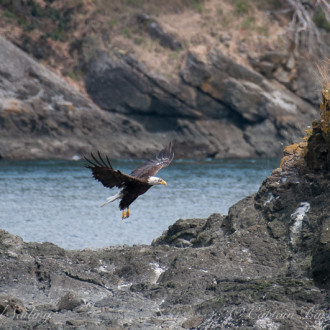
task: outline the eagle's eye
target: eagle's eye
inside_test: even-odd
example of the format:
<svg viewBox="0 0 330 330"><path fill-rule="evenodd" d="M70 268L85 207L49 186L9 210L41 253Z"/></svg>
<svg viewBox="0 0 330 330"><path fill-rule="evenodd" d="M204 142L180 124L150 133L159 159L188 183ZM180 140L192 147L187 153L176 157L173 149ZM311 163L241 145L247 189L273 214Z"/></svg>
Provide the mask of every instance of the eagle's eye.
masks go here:
<svg viewBox="0 0 330 330"><path fill-rule="evenodd" d="M158 183L161 183L163 180L162 179L158 179Z"/></svg>

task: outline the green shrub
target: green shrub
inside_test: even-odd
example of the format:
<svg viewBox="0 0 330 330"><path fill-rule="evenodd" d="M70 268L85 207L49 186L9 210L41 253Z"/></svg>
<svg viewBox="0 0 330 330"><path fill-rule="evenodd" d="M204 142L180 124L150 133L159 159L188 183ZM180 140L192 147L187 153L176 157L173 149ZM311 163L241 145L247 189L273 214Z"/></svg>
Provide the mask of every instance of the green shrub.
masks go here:
<svg viewBox="0 0 330 330"><path fill-rule="evenodd" d="M242 28L245 29L252 29L256 27L256 25L255 18L252 16L248 16L250 17L245 18L242 24Z"/></svg>
<svg viewBox="0 0 330 330"><path fill-rule="evenodd" d="M201 14L203 10L202 6L198 0L193 0L192 3L192 9L197 12Z"/></svg>
<svg viewBox="0 0 330 330"><path fill-rule="evenodd" d="M35 24L31 23L23 23L22 26L23 26L23 30L26 32L29 32L34 30L37 26Z"/></svg>
<svg viewBox="0 0 330 330"><path fill-rule="evenodd" d="M239 15L244 15L248 13L250 8L249 4L245 1L243 0L238 1L235 5L235 13Z"/></svg>
<svg viewBox="0 0 330 330"><path fill-rule="evenodd" d="M83 76L83 72L79 69L75 69L75 70L68 72L67 75L68 76L73 80L75 81L79 81Z"/></svg>
<svg viewBox="0 0 330 330"><path fill-rule="evenodd" d="M17 18L16 14L8 10L3 10L2 15L3 17L11 19L17 19Z"/></svg>
<svg viewBox="0 0 330 330"><path fill-rule="evenodd" d="M325 14L321 8L317 8L314 14L314 15L313 19L315 23L318 27L327 30L325 31L330 31L330 23L326 18Z"/></svg>
<svg viewBox="0 0 330 330"><path fill-rule="evenodd" d="M125 28L123 31L123 35L128 38L131 38L131 32L129 28Z"/></svg>
<svg viewBox="0 0 330 330"><path fill-rule="evenodd" d="M116 26L118 24L118 20L115 18L111 20L108 22L108 24L111 28L112 27Z"/></svg>

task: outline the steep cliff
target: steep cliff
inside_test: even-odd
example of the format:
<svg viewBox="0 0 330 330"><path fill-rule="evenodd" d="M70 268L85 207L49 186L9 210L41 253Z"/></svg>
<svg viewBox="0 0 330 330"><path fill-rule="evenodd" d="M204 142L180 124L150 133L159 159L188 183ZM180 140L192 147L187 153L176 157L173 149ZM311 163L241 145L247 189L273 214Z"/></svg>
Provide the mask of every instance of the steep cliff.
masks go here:
<svg viewBox="0 0 330 330"><path fill-rule="evenodd" d="M314 66L306 58L311 59L311 53L292 44L286 29L296 9L287 5L291 1L269 2L238 1L231 3L223 0L193 1L178 0L174 3L140 1L138 5L130 1L108 2L83 0L78 3L62 1L41 1L16 2L4 1L0 3L0 33L27 53L23 53L1 37L0 42L0 155L4 158L69 158L97 148L115 157L142 157L170 140L175 141L177 157L279 157L283 146L296 141L317 114L316 107L319 103L318 82L313 76ZM328 50L329 35L326 20L314 18L318 42L324 37L324 49Z"/></svg>
<svg viewBox="0 0 330 330"><path fill-rule="evenodd" d="M105 112L92 103L86 96L79 92L65 81L0 36L0 158L24 159L45 158L70 158L81 155L81 153L97 149L106 150L114 157L122 157L143 156L142 151L146 152L151 147L157 144L157 140L147 143L151 137L139 124L127 117L120 114Z"/></svg>
<svg viewBox="0 0 330 330"><path fill-rule="evenodd" d="M131 56L111 56L103 52L91 59L86 85L90 97L103 109L126 115L140 123L147 131L162 132L174 139L178 156L231 157L252 157L265 156L269 157L280 156L283 145L296 139L316 114L313 106L304 101L274 80L268 80L258 73L237 63L214 48L203 62L197 54L189 53L184 67L180 73L180 80L172 81L158 74L153 73Z"/></svg>

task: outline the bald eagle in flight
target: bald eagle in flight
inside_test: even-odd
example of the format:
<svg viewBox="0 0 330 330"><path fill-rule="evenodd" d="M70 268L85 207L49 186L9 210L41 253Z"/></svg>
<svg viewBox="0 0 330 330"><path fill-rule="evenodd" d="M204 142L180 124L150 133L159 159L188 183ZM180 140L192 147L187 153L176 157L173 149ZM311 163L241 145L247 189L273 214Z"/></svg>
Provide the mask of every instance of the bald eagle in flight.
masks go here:
<svg viewBox="0 0 330 330"><path fill-rule="evenodd" d="M91 169L94 178L102 183L106 187L110 188L117 187L122 189L115 195L108 197L106 203L101 206L104 206L118 199L121 199L119 206L120 210L122 210L122 219L128 218L130 215L130 206L138 197L146 192L154 185L168 185L163 179L155 176L159 170L169 165L173 159L174 154L171 142L169 145L163 149L151 159L139 167L132 171L129 175L125 174L118 170L114 170L107 155L105 161L98 150L98 158L91 153L92 160L85 157L83 158L90 163L85 166Z"/></svg>

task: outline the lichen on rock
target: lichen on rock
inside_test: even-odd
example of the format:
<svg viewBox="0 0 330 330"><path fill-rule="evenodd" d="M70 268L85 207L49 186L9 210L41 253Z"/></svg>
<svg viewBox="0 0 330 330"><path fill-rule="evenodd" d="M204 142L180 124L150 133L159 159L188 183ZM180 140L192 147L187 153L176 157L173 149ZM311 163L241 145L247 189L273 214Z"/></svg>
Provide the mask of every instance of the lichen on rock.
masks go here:
<svg viewBox="0 0 330 330"><path fill-rule="evenodd" d="M330 171L330 104L329 91L330 85L327 85L325 89L322 92L322 102L320 106L320 120L313 122L312 131L311 135L307 141L307 150L305 158L308 167L313 170L317 170Z"/></svg>
<svg viewBox="0 0 330 330"><path fill-rule="evenodd" d="M283 151L284 156L281 160L280 167L291 166L298 166L296 167L307 166L310 170L321 171L330 171L330 99L329 86L328 84L322 92L322 102L320 106L320 119L313 121L311 128L306 130L307 136L303 137L302 141L285 147Z"/></svg>
<svg viewBox="0 0 330 330"><path fill-rule="evenodd" d="M328 84L324 90L322 92L322 102L320 107L321 123L321 128L323 132L324 132L326 136L330 135L330 93L329 88L330 90L330 84Z"/></svg>

